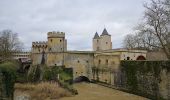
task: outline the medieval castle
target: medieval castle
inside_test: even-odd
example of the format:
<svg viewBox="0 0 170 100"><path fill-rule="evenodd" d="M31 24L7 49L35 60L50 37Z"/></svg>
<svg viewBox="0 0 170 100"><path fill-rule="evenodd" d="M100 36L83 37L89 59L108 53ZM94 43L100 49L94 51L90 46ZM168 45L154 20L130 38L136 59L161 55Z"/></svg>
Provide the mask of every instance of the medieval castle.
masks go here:
<svg viewBox="0 0 170 100"><path fill-rule="evenodd" d="M95 34L93 38L93 51L71 51L67 50L67 41L65 37L65 33L63 32L48 32L47 35L47 40L49 41L43 42L33 42L32 44L32 48L31 57L33 65L41 64L42 62L42 58L44 59L44 63L48 66L53 66L55 65L60 66L64 66L67 68L73 68L73 77L75 78L79 76L85 76L89 78L90 79L94 78L92 74L92 67L104 68L108 68L116 72L118 70L119 66L121 60L145 60L147 51L143 50L137 50L117 49L112 49L112 45L111 36L107 31L105 28L100 36L99 36L97 32ZM101 80L106 80L110 79L111 76L103 75L105 76L99 75ZM112 80L108 81L108 82L112 83Z"/></svg>

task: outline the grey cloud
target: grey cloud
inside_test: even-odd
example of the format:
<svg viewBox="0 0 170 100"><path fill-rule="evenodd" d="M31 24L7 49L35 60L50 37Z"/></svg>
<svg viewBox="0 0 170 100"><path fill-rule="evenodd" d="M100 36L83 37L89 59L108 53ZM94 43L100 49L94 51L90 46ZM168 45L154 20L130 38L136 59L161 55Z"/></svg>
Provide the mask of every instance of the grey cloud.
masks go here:
<svg viewBox="0 0 170 100"><path fill-rule="evenodd" d="M25 43L26 48L30 48L32 41L43 41L47 40L46 37L46 33L49 31L61 31L65 32L68 40L68 49L75 50L92 50L92 39L95 32L98 31L100 34L103 30L104 26L107 28L108 32L112 35L113 47L121 47L123 38L125 34L133 32L132 28L136 25L140 17L142 17L143 8L142 5L145 0L47 0L0 0L0 30L7 29L12 29L13 31L18 32L21 39Z"/></svg>

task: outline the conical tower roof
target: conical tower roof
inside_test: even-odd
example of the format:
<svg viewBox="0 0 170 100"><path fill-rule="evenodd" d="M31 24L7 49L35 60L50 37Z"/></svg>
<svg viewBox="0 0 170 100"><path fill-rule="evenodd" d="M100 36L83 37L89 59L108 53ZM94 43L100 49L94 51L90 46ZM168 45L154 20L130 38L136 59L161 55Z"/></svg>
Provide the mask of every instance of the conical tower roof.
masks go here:
<svg viewBox="0 0 170 100"><path fill-rule="evenodd" d="M101 36L104 35L111 35L109 34L108 33L106 29L105 27L101 35Z"/></svg>
<svg viewBox="0 0 170 100"><path fill-rule="evenodd" d="M98 39L99 37L98 33L96 32L93 39Z"/></svg>

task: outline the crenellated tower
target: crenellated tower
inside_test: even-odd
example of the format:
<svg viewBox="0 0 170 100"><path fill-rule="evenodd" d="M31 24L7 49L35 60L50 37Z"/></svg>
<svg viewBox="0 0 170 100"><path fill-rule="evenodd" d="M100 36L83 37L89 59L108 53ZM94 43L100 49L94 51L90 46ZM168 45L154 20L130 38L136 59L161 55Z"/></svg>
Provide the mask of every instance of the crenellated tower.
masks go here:
<svg viewBox="0 0 170 100"><path fill-rule="evenodd" d="M47 42L43 41L35 41L37 42L32 42L32 53L42 53L44 50L44 52L48 52L47 46L48 48Z"/></svg>
<svg viewBox="0 0 170 100"><path fill-rule="evenodd" d="M48 34L48 51L51 52L62 52L67 51L67 40L65 38L65 33L63 32L58 32L52 31L54 32L48 32L47 36Z"/></svg>

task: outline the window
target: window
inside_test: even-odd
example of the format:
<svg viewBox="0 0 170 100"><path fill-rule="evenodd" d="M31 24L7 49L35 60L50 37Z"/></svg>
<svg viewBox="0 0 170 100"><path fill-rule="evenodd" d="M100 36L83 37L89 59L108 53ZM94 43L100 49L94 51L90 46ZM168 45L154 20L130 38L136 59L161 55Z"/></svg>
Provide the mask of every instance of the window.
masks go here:
<svg viewBox="0 0 170 100"><path fill-rule="evenodd" d="M61 38L60 41L61 42L62 42Z"/></svg>
<svg viewBox="0 0 170 100"><path fill-rule="evenodd" d="M62 51L62 48L61 49Z"/></svg>
<svg viewBox="0 0 170 100"><path fill-rule="evenodd" d="M108 59L106 59L106 65L108 65Z"/></svg>
<svg viewBox="0 0 170 100"><path fill-rule="evenodd" d="M77 62L79 63L81 61L78 60Z"/></svg>
<svg viewBox="0 0 170 100"><path fill-rule="evenodd" d="M51 48L49 48L49 51L51 51Z"/></svg>
<svg viewBox="0 0 170 100"><path fill-rule="evenodd" d="M99 60L98 63L101 64L101 60Z"/></svg>
<svg viewBox="0 0 170 100"><path fill-rule="evenodd" d="M127 57L127 60L130 60L130 57Z"/></svg>
<svg viewBox="0 0 170 100"><path fill-rule="evenodd" d="M89 63L88 59L86 62Z"/></svg>
<svg viewBox="0 0 170 100"><path fill-rule="evenodd" d="M78 73L77 71L76 74Z"/></svg>
<svg viewBox="0 0 170 100"><path fill-rule="evenodd" d="M51 39L50 41L52 42L54 40Z"/></svg>
<svg viewBox="0 0 170 100"><path fill-rule="evenodd" d="M105 43L108 44L108 42Z"/></svg>
<svg viewBox="0 0 170 100"><path fill-rule="evenodd" d="M97 39L97 44L99 42Z"/></svg>

